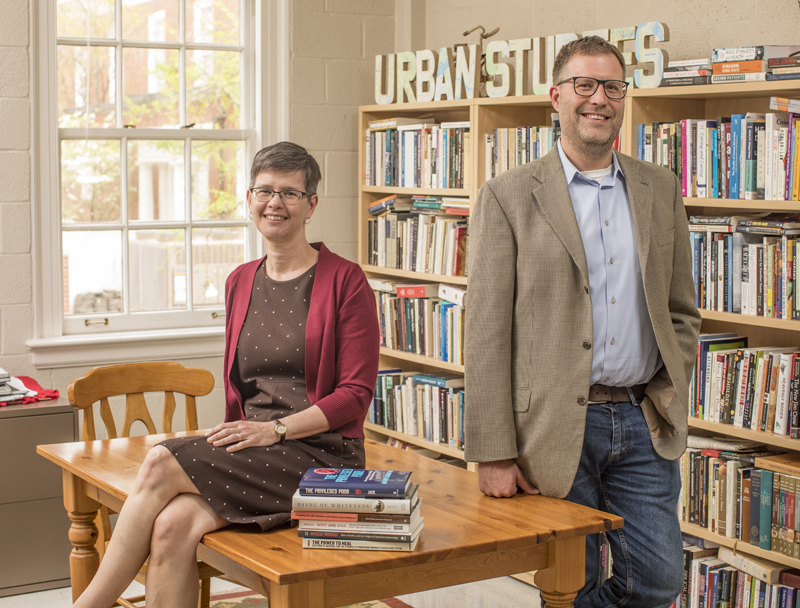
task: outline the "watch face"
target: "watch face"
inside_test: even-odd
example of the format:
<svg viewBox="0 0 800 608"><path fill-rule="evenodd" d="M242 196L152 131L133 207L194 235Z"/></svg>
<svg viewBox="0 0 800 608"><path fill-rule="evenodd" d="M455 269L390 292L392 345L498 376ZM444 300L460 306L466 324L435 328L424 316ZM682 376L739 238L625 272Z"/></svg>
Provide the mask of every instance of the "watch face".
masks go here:
<svg viewBox="0 0 800 608"><path fill-rule="evenodd" d="M279 423L276 424L275 430L278 434L283 435L287 432L287 428L285 424L279 422Z"/></svg>

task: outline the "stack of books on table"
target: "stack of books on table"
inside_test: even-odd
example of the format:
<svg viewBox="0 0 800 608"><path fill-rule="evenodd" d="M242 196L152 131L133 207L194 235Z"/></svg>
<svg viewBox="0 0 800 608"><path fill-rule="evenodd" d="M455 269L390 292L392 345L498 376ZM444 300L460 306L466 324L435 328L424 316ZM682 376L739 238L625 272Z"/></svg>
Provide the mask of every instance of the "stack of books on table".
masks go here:
<svg viewBox="0 0 800 608"><path fill-rule="evenodd" d="M417 493L418 485L410 482L411 471L313 468L306 472L292 500L292 519L298 520L298 536L303 538L303 548L370 550L387 551L414 551L424 524L420 512L420 501Z"/></svg>

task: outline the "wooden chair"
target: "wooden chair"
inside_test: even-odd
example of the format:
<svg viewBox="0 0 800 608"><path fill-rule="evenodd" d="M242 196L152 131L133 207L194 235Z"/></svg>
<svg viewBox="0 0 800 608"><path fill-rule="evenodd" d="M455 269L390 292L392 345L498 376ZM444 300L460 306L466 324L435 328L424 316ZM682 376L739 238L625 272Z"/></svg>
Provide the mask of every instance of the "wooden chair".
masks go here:
<svg viewBox="0 0 800 608"><path fill-rule="evenodd" d="M142 363L113 365L94 369L70 384L68 391L69 400L72 406L84 411L82 435L84 441L96 440L93 406L98 400L100 404L100 414L110 439L119 437L109 402L109 397L126 395L125 413L122 428L122 437L129 437L132 424L138 420L144 424L149 434L172 432L172 422L176 407L175 392L185 395L185 430L198 430L196 397L209 394L215 385L213 375L207 370L187 367L174 362L149 362ZM109 510L102 506L96 521L98 532L97 550L102 558L111 535ZM208 608L210 600L210 578L221 573L203 562L198 562L200 573L200 608ZM164 392L161 420L161 431L157 430L149 411L143 393ZM128 598L119 598L116 604L129 608L136 608L133 602L142 602L144 595ZM147 563L135 578L144 585Z"/></svg>

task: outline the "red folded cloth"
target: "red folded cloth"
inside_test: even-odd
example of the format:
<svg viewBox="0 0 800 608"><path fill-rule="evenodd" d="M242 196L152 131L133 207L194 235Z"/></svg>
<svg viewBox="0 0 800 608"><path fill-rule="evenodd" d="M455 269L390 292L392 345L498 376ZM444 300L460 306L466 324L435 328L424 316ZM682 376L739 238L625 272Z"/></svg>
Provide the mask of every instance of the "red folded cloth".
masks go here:
<svg viewBox="0 0 800 608"><path fill-rule="evenodd" d="M0 406L5 406L9 404L27 404L46 400L57 399L59 396L59 391L43 389L34 379L24 376L16 376L29 390L37 391L37 395L30 397L24 397L7 402L0 401Z"/></svg>

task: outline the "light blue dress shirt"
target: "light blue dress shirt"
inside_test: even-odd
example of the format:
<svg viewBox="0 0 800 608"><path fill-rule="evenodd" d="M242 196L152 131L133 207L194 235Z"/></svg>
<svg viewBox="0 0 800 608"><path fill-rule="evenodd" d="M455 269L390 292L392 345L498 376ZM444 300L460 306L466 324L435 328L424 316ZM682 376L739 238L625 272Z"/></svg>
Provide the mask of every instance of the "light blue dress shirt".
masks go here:
<svg viewBox="0 0 800 608"><path fill-rule="evenodd" d="M649 382L662 363L647 306L636 242L636 235L624 176L615 154L611 171L599 182L584 175L567 158L559 140L558 148L576 218L581 233L588 268L593 318L593 350L591 384L626 387Z"/></svg>

